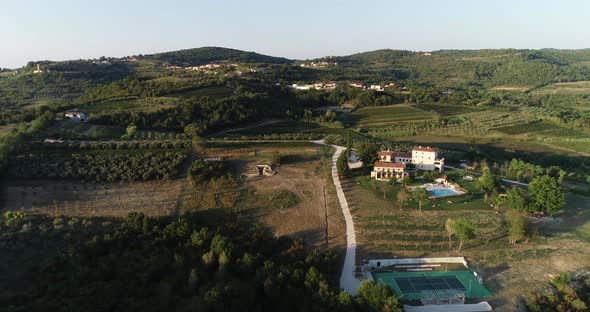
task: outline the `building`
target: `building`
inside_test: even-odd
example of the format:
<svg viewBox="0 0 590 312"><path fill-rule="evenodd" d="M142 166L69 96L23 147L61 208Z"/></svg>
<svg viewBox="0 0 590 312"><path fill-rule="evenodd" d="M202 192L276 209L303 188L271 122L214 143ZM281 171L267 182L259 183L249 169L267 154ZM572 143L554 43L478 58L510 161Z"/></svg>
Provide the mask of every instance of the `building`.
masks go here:
<svg viewBox="0 0 590 312"><path fill-rule="evenodd" d="M36 68L33 72L35 74L39 73L43 73L43 70L40 69L40 65L38 64L37 63Z"/></svg>
<svg viewBox="0 0 590 312"><path fill-rule="evenodd" d="M377 180L387 181L394 177L398 181L409 174L406 170L406 167L404 163L388 162L378 162L380 161L374 163L374 168L371 173L371 177L373 177Z"/></svg>
<svg viewBox="0 0 590 312"><path fill-rule="evenodd" d="M85 121L87 120L87 116L83 113L82 112L70 111L71 112L66 112L65 115L66 118L70 118L71 120L80 121Z"/></svg>
<svg viewBox="0 0 590 312"><path fill-rule="evenodd" d="M416 169L423 170L433 171L437 171L442 172L444 169L444 159L438 159L438 153L433 148L427 147L418 146L413 148L412 153L412 162L416 167Z"/></svg>
<svg viewBox="0 0 590 312"><path fill-rule="evenodd" d="M361 89L367 88L360 82L351 82L353 83L349 83L349 86L357 88L363 88Z"/></svg>
<svg viewBox="0 0 590 312"><path fill-rule="evenodd" d="M370 175L378 180L388 180L393 177L397 178L398 180L408 175L410 171L406 165L411 164L418 170L424 170L440 172L444 171L444 158L439 160L437 151L429 147L418 146L413 148L411 153L394 151L380 151L378 154L378 161L375 162L373 170Z"/></svg>
<svg viewBox="0 0 590 312"><path fill-rule="evenodd" d="M384 91L384 87L380 85L370 85L369 89L376 91Z"/></svg>

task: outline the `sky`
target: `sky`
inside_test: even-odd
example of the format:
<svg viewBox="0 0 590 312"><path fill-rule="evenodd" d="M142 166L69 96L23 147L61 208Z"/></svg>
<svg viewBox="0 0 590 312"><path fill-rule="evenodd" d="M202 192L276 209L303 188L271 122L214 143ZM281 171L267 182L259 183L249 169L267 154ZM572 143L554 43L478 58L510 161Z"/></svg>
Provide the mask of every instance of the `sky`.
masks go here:
<svg viewBox="0 0 590 312"><path fill-rule="evenodd" d="M297 1L275 0L164 0L0 0L0 67L16 68L25 65L28 61L82 59L110 56L117 57L139 54L147 54L206 46L220 46L297 59L305 59L331 55L343 55L385 48L424 51L444 49L518 48L556 48L567 49L590 48L590 0L561 0L557 1L535 0L409 0L403 1L301 0Z"/></svg>

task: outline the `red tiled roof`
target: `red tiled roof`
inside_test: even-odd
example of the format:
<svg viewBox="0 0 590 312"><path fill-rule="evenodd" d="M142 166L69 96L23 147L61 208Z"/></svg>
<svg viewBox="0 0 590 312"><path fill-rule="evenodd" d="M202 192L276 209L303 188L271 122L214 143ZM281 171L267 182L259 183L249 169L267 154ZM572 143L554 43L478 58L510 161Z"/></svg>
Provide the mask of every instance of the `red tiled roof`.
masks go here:
<svg viewBox="0 0 590 312"><path fill-rule="evenodd" d="M443 174L439 174L441 175L438 175L434 178L437 179L445 179L446 181L447 177L447 176Z"/></svg>
<svg viewBox="0 0 590 312"><path fill-rule="evenodd" d="M405 164L404 163L386 162L375 162L374 165L374 167L378 167L395 168L405 168Z"/></svg>
<svg viewBox="0 0 590 312"><path fill-rule="evenodd" d="M412 157L411 153L401 152L395 152L395 157L410 158Z"/></svg>
<svg viewBox="0 0 590 312"><path fill-rule="evenodd" d="M418 147L414 147L413 150L417 151L428 152L433 152L435 151L431 148L429 147L425 147L419 146Z"/></svg>
<svg viewBox="0 0 590 312"><path fill-rule="evenodd" d="M411 158L411 153L402 152L392 151L380 151L379 154L379 156L387 156L400 157Z"/></svg>

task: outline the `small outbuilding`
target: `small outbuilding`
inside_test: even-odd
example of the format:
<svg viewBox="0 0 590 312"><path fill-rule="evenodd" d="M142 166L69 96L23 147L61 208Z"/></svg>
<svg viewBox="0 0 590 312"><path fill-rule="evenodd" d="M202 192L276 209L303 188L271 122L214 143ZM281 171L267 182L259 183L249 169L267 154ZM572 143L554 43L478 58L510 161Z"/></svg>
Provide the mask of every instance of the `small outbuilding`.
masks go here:
<svg viewBox="0 0 590 312"><path fill-rule="evenodd" d="M434 181L437 183L441 183L446 184L448 182L448 178L447 176L443 174L438 174L440 175L435 176Z"/></svg>

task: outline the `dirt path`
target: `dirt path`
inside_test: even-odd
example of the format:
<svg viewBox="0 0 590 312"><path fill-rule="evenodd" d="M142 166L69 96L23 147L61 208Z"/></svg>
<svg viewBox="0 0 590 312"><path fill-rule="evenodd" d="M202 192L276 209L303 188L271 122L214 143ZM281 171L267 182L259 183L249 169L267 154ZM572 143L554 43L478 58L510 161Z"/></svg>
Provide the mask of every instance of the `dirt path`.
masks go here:
<svg viewBox="0 0 590 312"><path fill-rule="evenodd" d="M345 150L345 147L332 145L335 149L332 159L332 176L337 195L343 214L345 218L347 239L345 260L344 263L340 278L340 288L352 295L356 295L357 291L360 286L361 281L354 277L356 254L356 234L354 228L354 224L347 201L340 182L337 169L337 160L342 152ZM318 141L314 141L314 143L326 145L322 140Z"/></svg>

